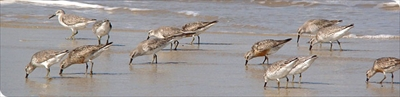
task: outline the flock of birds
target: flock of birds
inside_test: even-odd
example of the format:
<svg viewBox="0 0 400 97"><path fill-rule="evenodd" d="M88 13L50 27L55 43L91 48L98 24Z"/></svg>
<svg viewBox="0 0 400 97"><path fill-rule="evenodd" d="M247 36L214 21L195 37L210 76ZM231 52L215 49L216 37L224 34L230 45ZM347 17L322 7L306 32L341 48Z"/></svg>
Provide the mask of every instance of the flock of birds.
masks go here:
<svg viewBox="0 0 400 97"><path fill-rule="evenodd" d="M64 69L74 64L86 64L86 75L88 71L88 62L91 62L91 67L90 74L93 74L93 60L110 47L113 42L109 42L110 35L109 34L112 28L110 21L106 19L99 21L72 14L66 14L62 9L56 11L54 15L50 16L49 19L57 15L59 23L63 26L72 29L72 35L66 39L73 39L80 29L84 29L90 23L96 22L93 25L92 30L98 39L98 45L85 45L77 47L71 51L67 50L44 50L36 52L32 57L25 69L26 73L25 79L37 67L45 67L47 70L46 78L49 76L50 66L61 61L59 73L61 77ZM193 37L191 43L192 45L197 35L198 40L198 44L200 44L200 35L219 21L203 22L200 21L186 24L180 28L164 26L154 30L150 30L148 34L147 39L139 43L135 49L134 48L130 54L130 60L129 65L132 65L133 58L145 55L153 55L152 63L157 63L157 57L156 53L167 46L169 44L171 44L171 50L173 49L173 45L175 45L174 50L176 50L179 43L178 40L187 37ZM339 40L341 38L345 35L349 34L349 30L355 26L352 24L341 26L336 25L343 20L312 19L305 22L298 30L297 45L302 34L307 33L316 35L309 40L310 43L309 50L312 51L312 46L318 43L329 42L331 43L330 50L332 52L332 42L336 41L342 50ZM279 88L280 84L279 79L286 78L288 83L289 80L287 76L292 74L294 80L295 75L300 74L299 84L301 81L301 73L307 70L316 59L318 58L316 54L315 55L307 56L296 57L278 61L271 64L264 75L264 81L265 79L264 87L266 87L268 80L276 80ZM264 57L262 64L269 60L267 56L275 53L288 42L292 40L290 37L286 39L280 40L267 39L256 42L244 56L245 60L245 65L247 67L248 61L256 57ZM386 73L392 73L392 84L393 82L393 72L397 71L400 67L400 59L392 57L383 57L375 60L373 67L366 72L367 77L366 82L368 82L371 77L378 72L383 73L384 77L380 82L381 84L385 78L386 80ZM106 35L108 36L107 40L105 44L101 44L101 38ZM67 55L69 55L64 60L60 60Z"/></svg>

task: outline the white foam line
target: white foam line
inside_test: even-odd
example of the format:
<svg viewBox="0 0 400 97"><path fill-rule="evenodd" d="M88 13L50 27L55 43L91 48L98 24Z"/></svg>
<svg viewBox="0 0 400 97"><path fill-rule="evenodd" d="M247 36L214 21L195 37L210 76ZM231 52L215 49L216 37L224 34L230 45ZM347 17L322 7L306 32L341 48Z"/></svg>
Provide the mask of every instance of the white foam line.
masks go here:
<svg viewBox="0 0 400 97"><path fill-rule="evenodd" d="M0 0L0 4L3 5L5 5L15 3L15 0Z"/></svg>
<svg viewBox="0 0 400 97"><path fill-rule="evenodd" d="M40 6L54 5L66 7L71 7L76 8L74 7L83 8L97 8L107 10L114 10L122 7L112 7L104 6L96 4L90 4L78 2L70 1L54 1L38 0L20 0L18 1L25 2L33 3ZM122 9L129 9L131 11L149 10L150 10L152 9L147 9L133 8L129 8L125 7Z"/></svg>
<svg viewBox="0 0 400 97"><path fill-rule="evenodd" d="M186 10L182 11L177 12L183 14L190 16L198 16L199 14L199 12L193 11L189 11Z"/></svg>
<svg viewBox="0 0 400 97"><path fill-rule="evenodd" d="M377 35L360 35L350 34L346 36L343 37L348 38L356 38L371 39L400 39L400 36L394 35L387 35L383 34Z"/></svg>

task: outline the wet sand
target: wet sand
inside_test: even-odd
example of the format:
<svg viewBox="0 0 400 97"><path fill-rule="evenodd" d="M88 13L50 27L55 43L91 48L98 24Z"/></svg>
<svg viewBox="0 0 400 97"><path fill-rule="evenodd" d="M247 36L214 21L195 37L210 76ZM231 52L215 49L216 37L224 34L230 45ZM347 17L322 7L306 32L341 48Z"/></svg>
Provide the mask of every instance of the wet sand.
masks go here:
<svg viewBox="0 0 400 97"><path fill-rule="evenodd" d="M132 66L129 66L129 52L141 41L147 38L147 33L143 32L117 31L112 31L110 41L114 42L113 46L94 61L94 75L85 75L85 64L79 64L73 65L65 69L62 77L58 75L60 65L56 64L51 67L50 78L45 78L46 72L45 68L38 68L30 74L28 79L24 79L25 73L24 68L34 53L40 50L49 49L72 49L78 46L90 44L97 44L96 38L89 29L81 30L76 36L77 40L73 41L63 39L71 34L70 29L47 29L15 28L1 27L1 92L7 96L334 96L400 96L400 71L395 72L394 84L390 84L390 73L382 85L377 83L384 77L380 72L370 79L371 83L365 84L365 73L372 65L375 59L388 56L399 57L399 50L400 44L398 39L390 39L386 40L378 39L340 39L344 51L338 51L339 47L335 42L334 51L330 52L328 43L323 44L322 49L315 45L312 52L308 51L307 37L301 38L300 47L296 47L295 36L275 36L259 34L226 34L207 32L201 35L201 45L189 45L191 38L182 39L177 51L170 51L168 46L158 54L158 64L150 64L151 56L143 56L135 58ZM270 63L296 56L303 56L313 54L320 56L309 69L302 74L302 83L298 85L298 75L296 75L295 83L290 82L288 89L283 88L286 83L285 79L281 79L281 89L277 88L276 81L270 81L265 90L263 86L264 80L263 78L267 65L261 65L262 57L250 60L248 67L244 66L245 59L243 57L244 53L248 51L254 42L265 39L284 39L289 37L294 38L274 54L269 56ZM104 43L105 38L101 41Z"/></svg>

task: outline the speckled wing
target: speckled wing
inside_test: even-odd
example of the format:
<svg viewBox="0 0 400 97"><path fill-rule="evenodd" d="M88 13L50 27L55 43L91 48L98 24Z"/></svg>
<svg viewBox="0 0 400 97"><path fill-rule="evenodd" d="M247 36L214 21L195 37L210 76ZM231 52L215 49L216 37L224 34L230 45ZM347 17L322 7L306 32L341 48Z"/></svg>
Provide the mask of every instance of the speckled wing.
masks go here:
<svg viewBox="0 0 400 97"><path fill-rule="evenodd" d="M101 48L103 46L101 45L83 45L85 46L81 46L76 48L70 52L69 56L70 58L77 57L83 59L84 59L91 55Z"/></svg>
<svg viewBox="0 0 400 97"><path fill-rule="evenodd" d="M162 39L158 38L154 38L156 39L152 39L143 41L142 48L143 50L147 52L147 51L151 51L156 49L167 44L170 40L172 38L164 38Z"/></svg>
<svg viewBox="0 0 400 97"><path fill-rule="evenodd" d="M380 58L375 61L375 64L381 64L376 66L380 66L380 68L385 69L394 68L400 66L400 59L399 59L392 57L382 57L384 58Z"/></svg>
<svg viewBox="0 0 400 97"><path fill-rule="evenodd" d="M172 36L176 34L182 33L182 30L178 28L174 27L161 27L157 29L156 28L155 32L162 33L163 36L166 37Z"/></svg>
<svg viewBox="0 0 400 97"><path fill-rule="evenodd" d="M267 39L265 40L264 40L257 42L252 46L252 50L261 51L262 51L273 48L273 47L277 46L277 43L273 41L275 40L270 39Z"/></svg>
<svg viewBox="0 0 400 97"><path fill-rule="evenodd" d="M65 24L69 25L73 25L79 23L84 23L88 21L90 19L88 19L84 17L79 16L70 14L65 14L64 16L63 14L62 20Z"/></svg>
<svg viewBox="0 0 400 97"><path fill-rule="evenodd" d="M194 31L202 27L202 25L203 27L202 22L192 22L194 23L189 23L184 25L182 28L184 31Z"/></svg>
<svg viewBox="0 0 400 97"><path fill-rule="evenodd" d="M286 60L282 60L272 63L272 65L268 67L267 73L268 72L272 72L278 70L284 66L285 64L284 65L285 61Z"/></svg>
<svg viewBox="0 0 400 97"><path fill-rule="evenodd" d="M35 60L39 63L43 62L49 59L54 57L59 54L63 52L52 50L43 50L45 51L40 51L36 53L32 56L32 60Z"/></svg>

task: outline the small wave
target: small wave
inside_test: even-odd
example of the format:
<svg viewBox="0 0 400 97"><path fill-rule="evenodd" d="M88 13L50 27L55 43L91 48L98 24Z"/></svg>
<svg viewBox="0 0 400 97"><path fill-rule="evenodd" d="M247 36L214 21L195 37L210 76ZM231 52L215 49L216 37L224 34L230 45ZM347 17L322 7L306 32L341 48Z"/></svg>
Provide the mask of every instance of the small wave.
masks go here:
<svg viewBox="0 0 400 97"><path fill-rule="evenodd" d="M75 7L82 8L88 8L101 9L111 11L111 10L120 9L129 9L131 11L135 11L152 10L150 9L144 9L136 8L120 7L114 7L104 6L96 4L91 4L78 2L70 1L55 1L39 0L21 0L19 1L32 3L39 6L49 6L47 5L53 6L53 5L65 7L70 8L77 8Z"/></svg>
<svg viewBox="0 0 400 97"><path fill-rule="evenodd" d="M381 8L392 7L400 7L400 0L392 0L395 2L389 2L377 4L377 7Z"/></svg>
<svg viewBox="0 0 400 97"><path fill-rule="evenodd" d="M400 36L394 35L388 35L384 34L376 35L360 35L350 34L346 36L343 37L348 38L355 38L370 39L400 39Z"/></svg>
<svg viewBox="0 0 400 97"><path fill-rule="evenodd" d="M15 3L15 0L0 0L0 4L2 5L6 5L10 4Z"/></svg>
<svg viewBox="0 0 400 97"><path fill-rule="evenodd" d="M183 10L185 11L180 11L177 13L184 14L190 16L198 16L199 14L200 13L195 11L191 11Z"/></svg>

